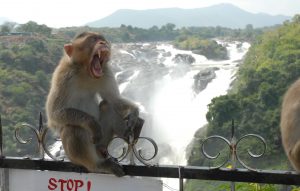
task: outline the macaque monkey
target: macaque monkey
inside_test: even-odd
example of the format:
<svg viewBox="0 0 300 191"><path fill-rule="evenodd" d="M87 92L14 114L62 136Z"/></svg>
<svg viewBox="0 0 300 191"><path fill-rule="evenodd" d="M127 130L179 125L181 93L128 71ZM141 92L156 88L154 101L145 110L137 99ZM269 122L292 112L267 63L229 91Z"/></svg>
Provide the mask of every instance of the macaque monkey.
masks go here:
<svg viewBox="0 0 300 191"><path fill-rule="evenodd" d="M299 172L300 172L300 79L293 84L291 86L286 93L283 100L281 115L281 131L282 141L284 148L289 160L294 168Z"/></svg>
<svg viewBox="0 0 300 191"><path fill-rule="evenodd" d="M85 32L75 37L71 43L64 45L65 54L60 61L53 74L51 85L46 104L46 112L48 120L48 127L55 130L59 133L66 154L72 163L86 167L91 172L97 172L112 173L118 176L123 176L124 172L122 166L113 159L108 157L106 151L107 145L114 135L126 138L138 120L139 111L137 106L129 101L121 97L117 83L112 72L109 67L110 53L111 55L110 45L106 39L100 34L89 32ZM103 99L100 104L99 95Z"/></svg>

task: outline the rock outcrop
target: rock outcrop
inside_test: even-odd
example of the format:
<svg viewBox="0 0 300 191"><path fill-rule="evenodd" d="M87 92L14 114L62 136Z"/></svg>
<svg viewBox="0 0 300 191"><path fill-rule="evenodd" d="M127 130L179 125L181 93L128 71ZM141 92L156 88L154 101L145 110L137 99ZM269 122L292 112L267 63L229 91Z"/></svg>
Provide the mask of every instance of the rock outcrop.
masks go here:
<svg viewBox="0 0 300 191"><path fill-rule="evenodd" d="M212 67L210 68L206 68L203 70L202 70L194 76L194 83L193 88L195 92L197 94L206 88L208 83L212 81L215 77L216 79L216 75L215 71L220 69L216 67Z"/></svg>

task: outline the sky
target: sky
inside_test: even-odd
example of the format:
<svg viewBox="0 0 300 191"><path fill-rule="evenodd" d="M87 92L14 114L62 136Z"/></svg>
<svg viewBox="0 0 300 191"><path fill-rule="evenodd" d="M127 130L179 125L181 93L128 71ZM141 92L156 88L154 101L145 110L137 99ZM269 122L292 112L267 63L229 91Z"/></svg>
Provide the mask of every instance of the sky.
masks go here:
<svg viewBox="0 0 300 191"><path fill-rule="evenodd" d="M273 15L280 15L292 16L298 13L300 14L300 0L86 0L82 1L76 0L50 0L46 1L40 0L0 0L0 16L21 24L30 21L34 21L40 24L46 24L47 26L57 28L71 26L81 26L85 24L105 17L120 9L134 9L139 10L161 8L172 8L176 7L189 9L190 8L200 8L222 3L230 3L252 13L267 13Z"/></svg>

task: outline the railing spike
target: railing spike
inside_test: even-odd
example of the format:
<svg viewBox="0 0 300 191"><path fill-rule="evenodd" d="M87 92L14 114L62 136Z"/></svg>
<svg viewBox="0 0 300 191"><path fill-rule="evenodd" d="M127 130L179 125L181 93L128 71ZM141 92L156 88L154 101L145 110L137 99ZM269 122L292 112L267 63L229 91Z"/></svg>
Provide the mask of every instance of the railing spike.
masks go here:
<svg viewBox="0 0 300 191"><path fill-rule="evenodd" d="M2 127L1 114L0 117L0 158L4 157L3 156L3 132Z"/></svg>
<svg viewBox="0 0 300 191"><path fill-rule="evenodd" d="M39 132L41 132L43 128L43 122L42 118L42 114L40 111L39 116Z"/></svg>
<svg viewBox="0 0 300 191"><path fill-rule="evenodd" d="M232 119L231 133L231 139L235 136L235 132L234 119Z"/></svg>

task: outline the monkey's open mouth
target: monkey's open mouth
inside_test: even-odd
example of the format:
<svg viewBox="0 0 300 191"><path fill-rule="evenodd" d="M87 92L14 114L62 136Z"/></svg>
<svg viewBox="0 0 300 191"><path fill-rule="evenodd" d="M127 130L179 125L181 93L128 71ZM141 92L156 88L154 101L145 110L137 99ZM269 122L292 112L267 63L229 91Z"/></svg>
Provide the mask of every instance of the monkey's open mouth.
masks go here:
<svg viewBox="0 0 300 191"><path fill-rule="evenodd" d="M96 78L100 78L103 74L102 66L104 62L105 56L106 55L102 55L101 57L101 51L98 51L96 55L94 55L92 60L90 69L91 71L92 76Z"/></svg>

